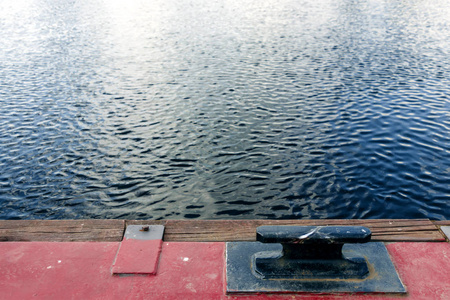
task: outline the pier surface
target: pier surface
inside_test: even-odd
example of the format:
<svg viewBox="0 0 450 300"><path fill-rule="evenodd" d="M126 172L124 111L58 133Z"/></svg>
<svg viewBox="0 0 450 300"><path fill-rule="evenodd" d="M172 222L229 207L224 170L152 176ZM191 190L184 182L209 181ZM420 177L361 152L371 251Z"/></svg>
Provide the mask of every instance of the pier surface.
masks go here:
<svg viewBox="0 0 450 300"><path fill-rule="evenodd" d="M167 220L161 221L143 220L4 220L0 222L0 299L205 299L241 300L262 299L273 300L312 299L375 299L379 300L412 299L450 299L450 244L445 234L450 228L450 221L410 220L391 219L387 220ZM226 294L225 251L227 241L255 241L257 227L262 225L299 225L303 226L356 225L369 227L373 234L372 241L380 241L384 243L400 278L407 290L406 294L387 294L343 293L313 294L307 293L234 295ZM140 225L143 229L150 225L165 225L164 236L149 240L132 240L124 233L128 225Z"/></svg>

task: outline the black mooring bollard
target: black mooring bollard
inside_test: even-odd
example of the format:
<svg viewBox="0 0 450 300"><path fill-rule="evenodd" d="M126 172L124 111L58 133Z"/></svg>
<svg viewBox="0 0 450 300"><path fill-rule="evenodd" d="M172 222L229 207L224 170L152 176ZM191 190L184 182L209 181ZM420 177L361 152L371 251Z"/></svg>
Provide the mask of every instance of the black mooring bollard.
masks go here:
<svg viewBox="0 0 450 300"><path fill-rule="evenodd" d="M371 232L369 228L358 226L262 226L257 228L257 241L264 243L279 243L283 246L282 251L264 251L255 253L252 257L252 267L255 275L265 279L364 279L369 273L367 262L363 257L345 257L342 253L342 248L345 243L365 243L371 240Z"/></svg>

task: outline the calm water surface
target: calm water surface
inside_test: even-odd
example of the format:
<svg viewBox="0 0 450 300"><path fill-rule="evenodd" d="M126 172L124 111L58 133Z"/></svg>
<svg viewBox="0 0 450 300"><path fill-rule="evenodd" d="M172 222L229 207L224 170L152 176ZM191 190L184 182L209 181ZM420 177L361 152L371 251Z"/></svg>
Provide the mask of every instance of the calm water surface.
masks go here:
<svg viewBox="0 0 450 300"><path fill-rule="evenodd" d="M450 2L443 0L424 1L416 0L154 0L150 1L70 0L0 0L0 219L123 218L191 218L212 219L235 218L450 218Z"/></svg>

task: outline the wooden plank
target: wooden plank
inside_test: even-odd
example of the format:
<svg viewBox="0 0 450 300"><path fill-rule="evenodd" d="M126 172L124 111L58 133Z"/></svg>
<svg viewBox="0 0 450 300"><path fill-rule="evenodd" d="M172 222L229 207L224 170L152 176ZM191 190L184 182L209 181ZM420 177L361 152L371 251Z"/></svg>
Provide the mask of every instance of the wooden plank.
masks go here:
<svg viewBox="0 0 450 300"><path fill-rule="evenodd" d="M372 241L445 241L444 237L435 224L427 219L409 220L394 219L390 220L141 220L132 220L128 221L120 220L15 220L0 221L0 241L118 241L122 240L125 224L166 225L164 241L191 241L195 242L218 241L255 241L256 227L264 225L289 225L312 226L343 225L359 225L369 227L373 234Z"/></svg>
<svg viewBox="0 0 450 300"><path fill-rule="evenodd" d="M450 226L450 220L443 220L439 221L432 221L435 225L442 226Z"/></svg>
<svg viewBox="0 0 450 300"><path fill-rule="evenodd" d="M52 242L83 241L121 241L124 233L125 224L125 220L0 220L0 241L48 241Z"/></svg>
<svg viewBox="0 0 450 300"><path fill-rule="evenodd" d="M343 225L357 225L366 226L372 230L372 241L430 241L434 242L441 241L445 241L445 239L436 226L429 220L425 219L421 220L199 220L169 220L165 222L166 228L164 238L165 241L195 241L199 242L216 241L254 241L255 237L256 227L263 225L289 225L312 226ZM151 220L144 224L152 224Z"/></svg>
<svg viewBox="0 0 450 300"><path fill-rule="evenodd" d="M131 225L163 225L165 226L167 222L167 220L126 220L125 223L126 226Z"/></svg>

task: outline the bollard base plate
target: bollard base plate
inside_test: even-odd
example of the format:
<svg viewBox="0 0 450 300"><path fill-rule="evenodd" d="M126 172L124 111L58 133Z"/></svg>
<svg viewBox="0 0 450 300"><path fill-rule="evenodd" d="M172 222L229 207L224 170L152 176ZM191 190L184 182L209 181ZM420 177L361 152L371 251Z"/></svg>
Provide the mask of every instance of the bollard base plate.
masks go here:
<svg viewBox="0 0 450 300"><path fill-rule="evenodd" d="M264 279L254 273L252 266L252 256L256 253L263 251L281 251L282 248L280 244L265 244L257 242L228 242L226 245L226 279L227 283L226 290L228 294L235 293L278 293L295 292L318 293L406 293L406 290L399 277L383 243L375 242L360 244L345 244L342 251L345 256L365 258L369 267L369 275L363 279L328 279L311 277L303 279Z"/></svg>

